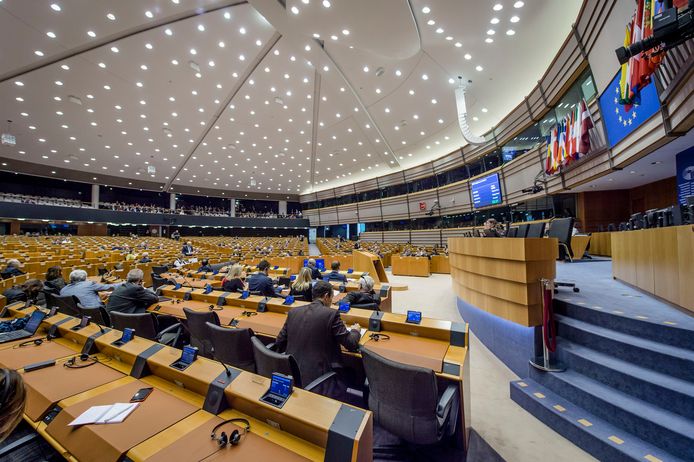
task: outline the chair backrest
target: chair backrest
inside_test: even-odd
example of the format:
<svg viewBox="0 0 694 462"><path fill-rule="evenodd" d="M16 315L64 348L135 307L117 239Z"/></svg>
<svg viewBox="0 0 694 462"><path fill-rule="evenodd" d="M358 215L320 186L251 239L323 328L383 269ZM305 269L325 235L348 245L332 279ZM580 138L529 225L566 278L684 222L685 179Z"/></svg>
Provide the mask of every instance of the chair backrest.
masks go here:
<svg viewBox="0 0 694 462"><path fill-rule="evenodd" d="M135 335L144 338L151 340L155 340L158 333L158 324L154 314L150 313L123 313L114 311L109 314L112 322L113 328L122 331L126 328L131 328L135 330Z"/></svg>
<svg viewBox="0 0 694 462"><path fill-rule="evenodd" d="M530 223L526 236L528 238L540 238L544 236L545 222L541 222L537 223Z"/></svg>
<svg viewBox="0 0 694 462"><path fill-rule="evenodd" d="M571 246L571 240L574 223L574 217L570 217L566 218L560 218L552 220L548 235L549 238L557 238L559 242L559 259L565 259L566 254L568 251L569 256L573 257Z"/></svg>
<svg viewBox="0 0 694 462"><path fill-rule="evenodd" d="M71 316L79 317L80 313L77 304L79 303L79 299L75 295L61 296L57 295L49 294L49 301L52 307L58 307L58 312Z"/></svg>
<svg viewBox="0 0 694 462"><path fill-rule="evenodd" d="M186 326L190 334L191 345L197 347L200 355L209 358L213 358L213 345L209 337L209 329L206 327L208 322L216 325L220 325L219 317L215 311L195 311L185 307L183 308L186 318Z"/></svg>
<svg viewBox="0 0 694 462"><path fill-rule="evenodd" d="M251 340L253 348L257 374L269 378L273 372L277 372L283 374L292 376L294 380L294 384L300 388L302 387L301 378L298 364L292 355L284 354L275 352L267 348L255 335Z"/></svg>
<svg viewBox="0 0 694 462"><path fill-rule="evenodd" d="M247 328L226 328L212 323L206 322L209 333L209 338L213 347L214 358L226 364L254 373L256 369L255 364L253 348L251 340L254 334L252 330Z"/></svg>
<svg viewBox="0 0 694 462"><path fill-rule="evenodd" d="M436 412L438 400L438 390L434 371L392 361L381 356L366 348L361 348L363 365L369 385L369 408L374 414L374 421L393 434L409 442L417 444L431 444L437 442L440 438Z"/></svg>
<svg viewBox="0 0 694 462"><path fill-rule="evenodd" d="M518 227L510 227L507 232L506 237L517 237Z"/></svg>
<svg viewBox="0 0 694 462"><path fill-rule="evenodd" d="M159 276L154 272L151 273L152 281L152 290L156 291L158 288L164 285L168 284L168 282L166 279Z"/></svg>
<svg viewBox="0 0 694 462"><path fill-rule="evenodd" d="M529 230L529 225L527 224L523 224L519 225L516 237L520 238L524 238L527 236L528 228Z"/></svg>
<svg viewBox="0 0 694 462"><path fill-rule="evenodd" d="M109 315L107 311L102 307L85 307L78 303L77 306L81 316L88 316L91 318L91 322L104 326L110 327L111 323Z"/></svg>
<svg viewBox="0 0 694 462"><path fill-rule="evenodd" d="M152 266L152 268L151 269L153 274L159 275L168 271L168 266Z"/></svg>

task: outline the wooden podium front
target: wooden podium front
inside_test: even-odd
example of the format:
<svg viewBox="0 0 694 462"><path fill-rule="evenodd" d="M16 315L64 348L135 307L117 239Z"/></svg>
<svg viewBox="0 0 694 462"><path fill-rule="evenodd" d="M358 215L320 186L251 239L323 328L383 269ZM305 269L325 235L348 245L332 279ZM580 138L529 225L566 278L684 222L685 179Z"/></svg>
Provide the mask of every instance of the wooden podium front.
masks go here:
<svg viewBox="0 0 694 462"><path fill-rule="evenodd" d="M353 267L355 271L367 272L373 278L376 283L387 283L388 279L381 259L378 255L370 252L354 250L352 255L353 261Z"/></svg>
<svg viewBox="0 0 694 462"><path fill-rule="evenodd" d="M553 238L449 238L449 255L453 285L457 295L466 302L489 313L525 326L539 326L542 321L542 305L540 283L541 279L554 279L556 272L556 260L558 256L558 241Z"/></svg>

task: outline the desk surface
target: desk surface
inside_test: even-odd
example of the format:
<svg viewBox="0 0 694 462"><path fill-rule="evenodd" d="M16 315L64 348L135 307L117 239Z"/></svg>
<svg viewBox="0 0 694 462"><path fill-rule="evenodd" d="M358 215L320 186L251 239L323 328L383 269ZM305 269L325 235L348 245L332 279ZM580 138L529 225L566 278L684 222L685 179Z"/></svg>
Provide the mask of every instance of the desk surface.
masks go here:
<svg viewBox="0 0 694 462"><path fill-rule="evenodd" d="M444 341L391 332L381 332L391 337L388 339L382 338L377 341L371 339L368 331L362 338L361 344L367 348L390 360L405 364L431 369L435 372L442 372L444 358L450 345Z"/></svg>
<svg viewBox="0 0 694 462"><path fill-rule="evenodd" d="M26 365L49 360L53 360L71 355L74 355L74 351L55 342L48 342L44 340L42 344L37 346L33 344L20 348L7 348L0 351L0 365L7 368L18 369L22 368Z"/></svg>

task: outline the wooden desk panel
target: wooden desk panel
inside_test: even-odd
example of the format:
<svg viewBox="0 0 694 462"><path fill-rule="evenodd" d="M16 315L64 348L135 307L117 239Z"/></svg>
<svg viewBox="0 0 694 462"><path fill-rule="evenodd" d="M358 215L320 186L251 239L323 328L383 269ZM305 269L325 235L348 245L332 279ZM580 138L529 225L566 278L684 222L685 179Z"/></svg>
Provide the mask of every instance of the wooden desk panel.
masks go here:
<svg viewBox="0 0 694 462"><path fill-rule="evenodd" d="M430 260L431 264L431 273L437 273L450 274L451 271L450 268L449 256L439 255L433 255Z"/></svg>
<svg viewBox="0 0 694 462"><path fill-rule="evenodd" d="M405 364L431 369L435 372L442 372L443 362L444 358L449 347L448 343L443 341L425 338L421 338L409 335L388 332L390 339L383 339L376 341L369 339L369 332L363 336L361 345L388 359Z"/></svg>
<svg viewBox="0 0 694 462"><path fill-rule="evenodd" d="M591 234L590 247L590 254L594 255L612 257L611 246L611 232L597 232Z"/></svg>
<svg viewBox="0 0 694 462"><path fill-rule="evenodd" d="M430 260L426 257L406 257L397 255L393 255L391 259L393 275L414 276L429 277L431 273L430 266Z"/></svg>
<svg viewBox="0 0 694 462"><path fill-rule="evenodd" d="M17 349L12 348L6 349L0 351L0 365L7 368L18 369L22 368L27 365L48 360L53 360L76 354L73 350L59 344L54 341L48 342L44 340L42 344L37 346L33 344Z"/></svg>
<svg viewBox="0 0 694 462"><path fill-rule="evenodd" d="M582 259L591 240L591 236L583 235L577 235L571 237L571 248L573 255L573 259L578 260Z"/></svg>

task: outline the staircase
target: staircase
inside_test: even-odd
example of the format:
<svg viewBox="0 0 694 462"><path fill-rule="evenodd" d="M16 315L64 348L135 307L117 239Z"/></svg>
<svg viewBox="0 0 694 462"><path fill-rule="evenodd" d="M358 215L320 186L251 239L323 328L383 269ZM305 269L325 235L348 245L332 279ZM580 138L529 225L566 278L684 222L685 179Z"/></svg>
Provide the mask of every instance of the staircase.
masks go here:
<svg viewBox="0 0 694 462"><path fill-rule="evenodd" d="M634 318L555 299L555 307L558 332L557 357L568 367L564 373L545 373L530 367L528 379L511 382L510 389L512 399L550 427L598 459L606 461L648 461L653 462L694 461L694 331L677 325Z"/></svg>

